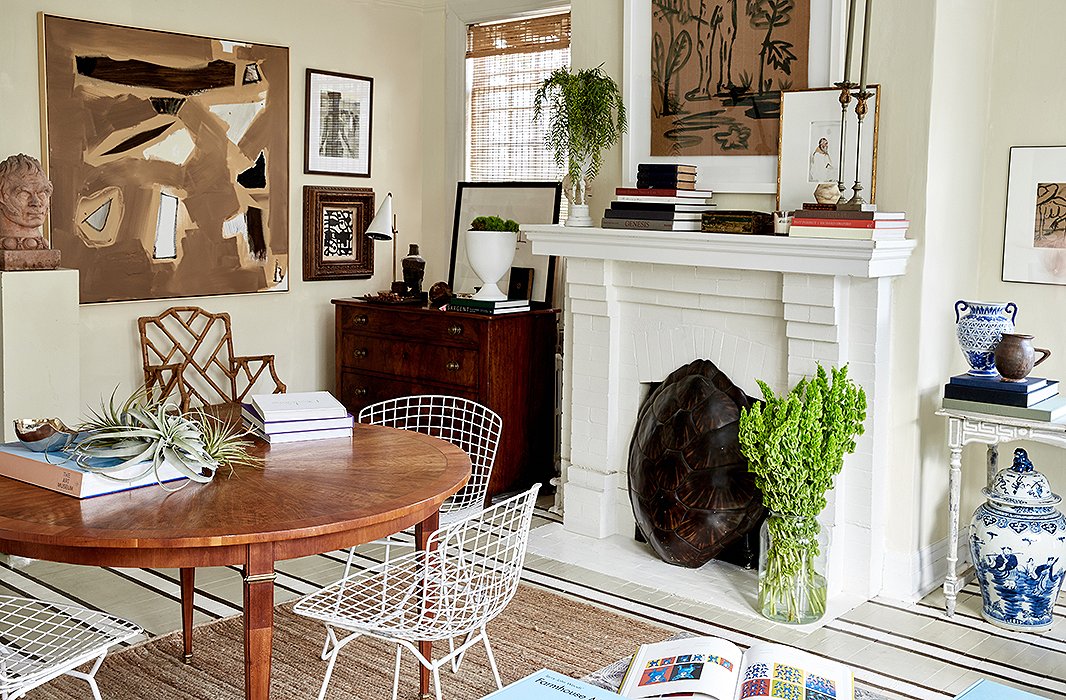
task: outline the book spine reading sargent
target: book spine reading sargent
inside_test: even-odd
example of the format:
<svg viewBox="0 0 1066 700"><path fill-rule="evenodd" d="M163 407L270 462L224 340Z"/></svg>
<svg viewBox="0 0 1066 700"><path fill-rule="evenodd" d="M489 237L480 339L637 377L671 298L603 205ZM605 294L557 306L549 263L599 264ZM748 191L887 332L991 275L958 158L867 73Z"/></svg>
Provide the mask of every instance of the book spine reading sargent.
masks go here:
<svg viewBox="0 0 1066 700"><path fill-rule="evenodd" d="M528 306L530 301L523 299L512 299L496 301L481 300L468 297L453 297L449 303L474 308L496 309Z"/></svg>
<svg viewBox="0 0 1066 700"><path fill-rule="evenodd" d="M625 219L604 218L601 223L601 228L627 229L657 231L688 231L695 232L700 231L700 222L695 220L691 221L657 221L645 219Z"/></svg>
<svg viewBox="0 0 1066 700"><path fill-rule="evenodd" d="M531 306L527 305L519 307L511 307L492 309L459 305L450 302L445 308L449 311L482 315L499 315L529 311Z"/></svg>
<svg viewBox="0 0 1066 700"><path fill-rule="evenodd" d="M837 218L829 219L822 219L814 217L806 217L794 216L792 224L803 226L817 226L847 228L873 229L890 228L905 228L909 227L909 221L903 219L881 220L861 220Z"/></svg>
<svg viewBox="0 0 1066 700"><path fill-rule="evenodd" d="M829 209L808 209L805 204L804 208L793 215L801 218L834 219L863 220L898 220L907 218L904 212L876 212L852 211Z"/></svg>
<svg viewBox="0 0 1066 700"><path fill-rule="evenodd" d="M679 212L663 210L647 209L612 209L606 209L604 214L605 218L618 219L642 219L662 221L699 221L701 216L702 212Z"/></svg>
<svg viewBox="0 0 1066 700"><path fill-rule="evenodd" d="M1016 418L1024 420L1048 422L1056 422L1066 416L1066 396L1059 395L1041 402L1030 407L1017 407L947 398L942 399L944 408L969 412L984 413Z"/></svg>
<svg viewBox="0 0 1066 700"><path fill-rule="evenodd" d="M944 391L945 398L996 404L1004 406L1030 407L1040 402L1058 395L1058 382L1052 382L1032 392L1001 391L996 389L987 389L951 384L945 385Z"/></svg>
<svg viewBox="0 0 1066 700"><path fill-rule="evenodd" d="M711 198L714 193L710 190L699 190L693 189L689 190L674 188L630 188L620 187L616 189L616 195L621 196L656 196L673 197L696 198Z"/></svg>
<svg viewBox="0 0 1066 700"><path fill-rule="evenodd" d="M789 229L788 236L798 238L822 238L844 240L904 240L906 236L906 229L854 229L844 228L801 226L792 225Z"/></svg>
<svg viewBox="0 0 1066 700"><path fill-rule="evenodd" d="M997 378L993 379L977 377L968 374L951 376L949 383L954 385L967 386L1013 392L1026 393L1033 391L1047 384L1048 379L1030 376L1019 382L1003 381Z"/></svg>

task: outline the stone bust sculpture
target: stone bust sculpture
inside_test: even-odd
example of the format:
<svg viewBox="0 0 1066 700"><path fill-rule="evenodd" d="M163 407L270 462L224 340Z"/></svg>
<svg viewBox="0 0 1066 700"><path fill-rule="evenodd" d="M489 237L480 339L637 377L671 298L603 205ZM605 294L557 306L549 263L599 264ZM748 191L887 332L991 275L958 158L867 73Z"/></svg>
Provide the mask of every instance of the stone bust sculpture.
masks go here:
<svg viewBox="0 0 1066 700"><path fill-rule="evenodd" d="M4 250L41 250L49 247L39 230L47 216L53 188L37 159L23 154L10 156L0 164L0 247Z"/></svg>

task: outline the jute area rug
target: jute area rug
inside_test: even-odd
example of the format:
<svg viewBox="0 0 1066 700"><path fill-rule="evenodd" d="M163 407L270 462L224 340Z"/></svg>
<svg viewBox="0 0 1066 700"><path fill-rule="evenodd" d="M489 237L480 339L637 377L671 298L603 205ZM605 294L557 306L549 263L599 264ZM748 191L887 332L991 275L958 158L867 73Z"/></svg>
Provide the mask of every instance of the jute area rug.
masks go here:
<svg viewBox="0 0 1066 700"><path fill-rule="evenodd" d="M488 628L503 683L509 683L542 668L548 668L579 678L633 652L638 645L671 637L671 630L584 604L546 591L523 585L505 611ZM238 700L243 699L243 630L240 616L197 627L194 631L194 661L190 666L180 662L181 633L170 634L109 655L97 677L102 695L109 700L173 699ZM289 604L276 607L271 698L289 700L317 697L326 665L319 657L324 637L324 626L294 615ZM342 651L326 697L331 699L372 700L391 698L394 646L366 638L354 641ZM496 689L483 647L478 644L468 654L458 674L441 669L444 700L475 700ZM32 692L27 700L85 700L90 694L84 681L62 677ZM406 651L401 671L400 698L418 698L417 662Z"/></svg>

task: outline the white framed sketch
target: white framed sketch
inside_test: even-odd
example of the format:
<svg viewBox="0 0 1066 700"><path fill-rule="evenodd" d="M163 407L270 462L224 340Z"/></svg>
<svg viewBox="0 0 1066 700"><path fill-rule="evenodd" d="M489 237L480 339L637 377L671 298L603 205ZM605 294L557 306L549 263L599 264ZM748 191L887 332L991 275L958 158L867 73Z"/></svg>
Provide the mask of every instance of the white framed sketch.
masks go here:
<svg viewBox="0 0 1066 700"><path fill-rule="evenodd" d="M860 131L853 98L849 104L843 128L841 123L840 90L836 88L825 88L783 93L780 122L780 151L778 165L778 186L777 209L783 211L800 209L805 202L815 202L814 190L821 183L842 181L845 188L843 195L848 199L852 198L857 158L863 198L869 203L876 202L876 145L878 125L879 88L876 84L866 88L872 94L867 103L867 112Z"/></svg>
<svg viewBox="0 0 1066 700"><path fill-rule="evenodd" d="M846 3L842 0L800 0L788 3L732 3L728 0L710 0L683 6L671 0L624 0L624 93L630 129L623 139L623 167L625 180L634 180L638 163L691 163L697 165L697 187L725 193L775 193L780 91L829 85L840 78L846 28Z"/></svg>
<svg viewBox="0 0 1066 700"><path fill-rule="evenodd" d="M1002 280L1009 282L1022 282L1066 285L1066 146L1035 147L1015 146L1010 148L1007 192Z"/></svg>

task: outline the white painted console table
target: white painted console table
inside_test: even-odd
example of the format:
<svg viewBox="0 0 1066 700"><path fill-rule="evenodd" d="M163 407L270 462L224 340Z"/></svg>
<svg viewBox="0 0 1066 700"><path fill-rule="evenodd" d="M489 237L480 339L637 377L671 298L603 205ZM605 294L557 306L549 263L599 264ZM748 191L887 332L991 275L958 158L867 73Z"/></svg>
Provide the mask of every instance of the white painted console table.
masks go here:
<svg viewBox="0 0 1066 700"><path fill-rule="evenodd" d="M962 449L966 444L979 443L987 445L986 464L986 483L990 484L998 469L998 447L1000 443L1021 440L1029 440L1066 448L1066 424L1024 420L1005 416L961 411L952 409L940 409L935 414L947 418L949 423L948 444L950 452L949 507L950 534L947 559L948 569L943 586L947 616L951 617L955 614L957 593L966 582L957 573L960 505Z"/></svg>

